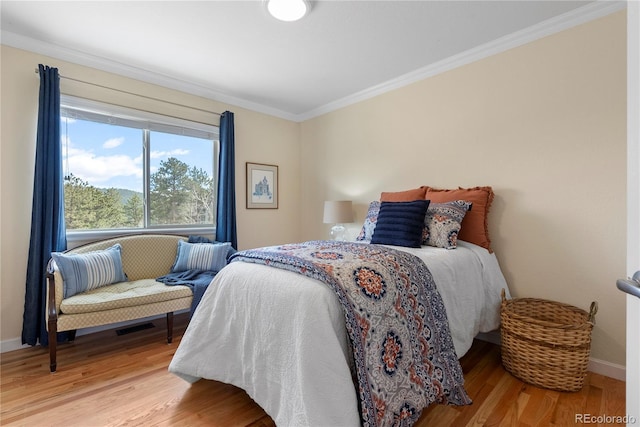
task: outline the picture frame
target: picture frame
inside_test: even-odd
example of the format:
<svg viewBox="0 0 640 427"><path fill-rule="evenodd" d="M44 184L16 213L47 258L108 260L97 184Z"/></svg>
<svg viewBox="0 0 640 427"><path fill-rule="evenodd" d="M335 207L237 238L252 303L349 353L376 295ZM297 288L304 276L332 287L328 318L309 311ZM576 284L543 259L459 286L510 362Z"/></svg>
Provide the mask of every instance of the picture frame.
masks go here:
<svg viewBox="0 0 640 427"><path fill-rule="evenodd" d="M246 209L278 209L278 165L273 165L248 162L246 164Z"/></svg>

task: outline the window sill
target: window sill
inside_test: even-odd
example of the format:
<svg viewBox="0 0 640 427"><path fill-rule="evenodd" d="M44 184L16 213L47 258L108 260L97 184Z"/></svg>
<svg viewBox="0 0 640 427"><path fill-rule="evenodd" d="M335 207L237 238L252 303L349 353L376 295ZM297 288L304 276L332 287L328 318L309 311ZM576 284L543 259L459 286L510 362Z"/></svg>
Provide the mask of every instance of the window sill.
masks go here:
<svg viewBox="0 0 640 427"><path fill-rule="evenodd" d="M82 231L71 231L66 233L67 241L67 245L69 249L91 242L120 236L140 234L154 234L158 233L165 234L171 234L187 236L192 235L201 235L213 239L215 238L215 226L210 226L206 227L179 227L135 229L92 230Z"/></svg>

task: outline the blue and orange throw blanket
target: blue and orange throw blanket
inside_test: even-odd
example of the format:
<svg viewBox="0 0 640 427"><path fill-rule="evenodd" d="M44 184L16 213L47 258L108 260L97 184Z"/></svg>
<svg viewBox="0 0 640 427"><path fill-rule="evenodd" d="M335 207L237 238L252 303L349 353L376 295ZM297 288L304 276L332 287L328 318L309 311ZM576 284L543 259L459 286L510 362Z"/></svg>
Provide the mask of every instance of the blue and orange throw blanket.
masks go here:
<svg viewBox="0 0 640 427"><path fill-rule="evenodd" d="M324 282L334 291L342 305L352 346L359 389L362 422L364 426L411 426L417 421L423 409L433 403L463 405L472 403L463 386L463 374L454 349L444 305L430 272L424 262L414 255L384 246L336 241L312 241L303 243L261 248L239 252L232 256L230 262L242 261L261 264L293 271Z"/></svg>

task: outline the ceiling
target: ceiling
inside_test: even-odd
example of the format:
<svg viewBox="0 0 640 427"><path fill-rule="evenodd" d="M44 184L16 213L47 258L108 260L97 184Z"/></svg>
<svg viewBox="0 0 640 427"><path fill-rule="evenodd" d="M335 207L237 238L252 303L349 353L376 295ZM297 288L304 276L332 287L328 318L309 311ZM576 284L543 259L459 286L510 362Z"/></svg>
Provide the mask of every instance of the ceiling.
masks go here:
<svg viewBox="0 0 640 427"><path fill-rule="evenodd" d="M289 119L299 121L422 78L437 72L516 45L609 12L612 2L546 0L542 1L367 1L312 1L311 13L299 21L291 23L278 21L268 15L261 1L9 1L1 0L2 43L71 62L86 65Z"/></svg>

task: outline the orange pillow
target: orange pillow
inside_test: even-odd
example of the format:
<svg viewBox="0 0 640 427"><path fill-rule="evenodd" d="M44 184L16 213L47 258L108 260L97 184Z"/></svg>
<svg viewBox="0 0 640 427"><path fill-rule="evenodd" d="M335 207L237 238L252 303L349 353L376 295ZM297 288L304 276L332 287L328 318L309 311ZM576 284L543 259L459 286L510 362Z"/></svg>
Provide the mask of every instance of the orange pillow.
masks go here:
<svg viewBox="0 0 640 427"><path fill-rule="evenodd" d="M490 242L487 219L490 207L493 200L494 194L491 187L482 187L451 189L435 189L428 186L425 198L429 200L433 203L441 203L459 200L463 200L472 202L472 207L466 214L461 224L461 228L458 236L458 240L463 240L485 248L491 253L493 252L490 246Z"/></svg>
<svg viewBox="0 0 640 427"><path fill-rule="evenodd" d="M427 187L420 187L420 188L397 192L382 192L380 198L380 202L407 202L419 200L424 200Z"/></svg>

